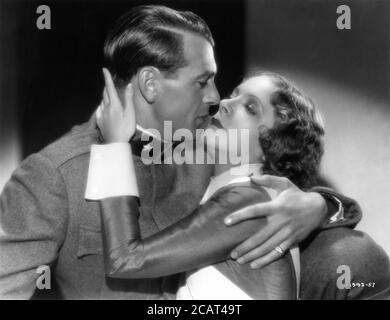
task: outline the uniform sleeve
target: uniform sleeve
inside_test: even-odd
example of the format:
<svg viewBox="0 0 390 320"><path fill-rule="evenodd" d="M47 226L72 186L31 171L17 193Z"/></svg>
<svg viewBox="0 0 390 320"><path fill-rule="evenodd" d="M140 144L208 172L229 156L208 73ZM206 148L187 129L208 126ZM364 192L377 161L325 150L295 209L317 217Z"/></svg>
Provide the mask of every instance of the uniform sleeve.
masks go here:
<svg viewBox="0 0 390 320"><path fill-rule="evenodd" d="M103 224L104 250L107 276L118 278L143 278L158 277L190 270L219 262L228 259L231 250L237 245L264 226L267 221L263 218L253 219L242 222L232 226L226 226L223 221L227 215L248 205L269 200L268 196L264 190L254 188L248 185L232 185L222 189L208 201L193 212L188 216L167 228L143 240L140 236L138 220L138 199L134 197L115 197L101 200L101 211Z"/></svg>
<svg viewBox="0 0 390 320"><path fill-rule="evenodd" d="M66 188L60 173L48 159L39 154L35 154L26 159L21 166L14 173L4 189L0 197L0 299L27 299L31 297L37 287L37 281L41 271L50 267L57 257L59 249L64 240L67 226L68 214Z"/></svg>
<svg viewBox="0 0 390 320"><path fill-rule="evenodd" d="M323 187L315 187L310 191L320 193L325 199L327 203L328 209L327 219L324 222L321 229L327 229L337 227L347 227L354 228L358 224L362 217L362 213L361 209L359 205L355 200L338 193L333 190L329 188Z"/></svg>

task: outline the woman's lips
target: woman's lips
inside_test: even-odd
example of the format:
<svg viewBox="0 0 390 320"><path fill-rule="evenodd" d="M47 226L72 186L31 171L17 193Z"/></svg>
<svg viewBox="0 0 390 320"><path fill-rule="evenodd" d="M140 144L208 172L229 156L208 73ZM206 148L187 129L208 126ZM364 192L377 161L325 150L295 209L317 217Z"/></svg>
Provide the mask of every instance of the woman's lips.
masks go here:
<svg viewBox="0 0 390 320"><path fill-rule="evenodd" d="M211 124L218 128L223 129L224 129L224 128L219 120L220 119L218 119L214 117L212 118L211 119Z"/></svg>

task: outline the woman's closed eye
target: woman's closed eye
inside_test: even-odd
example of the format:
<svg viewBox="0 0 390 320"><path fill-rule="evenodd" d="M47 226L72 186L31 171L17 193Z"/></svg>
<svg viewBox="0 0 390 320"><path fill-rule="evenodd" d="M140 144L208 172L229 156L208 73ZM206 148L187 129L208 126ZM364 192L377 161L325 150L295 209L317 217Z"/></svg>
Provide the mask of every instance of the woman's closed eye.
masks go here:
<svg viewBox="0 0 390 320"><path fill-rule="evenodd" d="M248 113L250 113L252 115L256 115L257 111L256 109L257 109L255 105L253 103L251 104L246 104L245 107Z"/></svg>

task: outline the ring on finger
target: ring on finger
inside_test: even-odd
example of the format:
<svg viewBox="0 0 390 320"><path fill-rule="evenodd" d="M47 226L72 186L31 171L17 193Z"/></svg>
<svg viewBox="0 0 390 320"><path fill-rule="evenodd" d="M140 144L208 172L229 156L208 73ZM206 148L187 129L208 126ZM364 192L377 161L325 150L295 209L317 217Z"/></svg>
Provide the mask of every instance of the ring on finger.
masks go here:
<svg viewBox="0 0 390 320"><path fill-rule="evenodd" d="M273 249L281 256L285 255L284 254L284 250L280 247L282 246L277 246Z"/></svg>

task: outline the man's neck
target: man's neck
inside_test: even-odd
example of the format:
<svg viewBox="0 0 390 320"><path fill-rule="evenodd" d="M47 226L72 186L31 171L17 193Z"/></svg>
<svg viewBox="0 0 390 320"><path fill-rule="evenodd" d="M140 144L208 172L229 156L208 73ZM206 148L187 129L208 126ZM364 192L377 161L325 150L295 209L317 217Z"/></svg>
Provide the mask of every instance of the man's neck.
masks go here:
<svg viewBox="0 0 390 320"><path fill-rule="evenodd" d="M146 129L142 126L138 124L137 123L136 128L141 134L141 135L145 135L150 136L154 139L158 139L156 140L166 143L168 142L165 140L164 139L163 134L162 136L160 132L160 136L156 135L150 130L152 128ZM156 128L155 130L157 130Z"/></svg>
<svg viewBox="0 0 390 320"><path fill-rule="evenodd" d="M141 131L141 132L150 133L150 129L157 130L163 139L163 124L156 117L154 113L153 108L158 108L158 106L149 104L143 99L141 94L137 93L134 97L134 105L136 121L137 125L137 129Z"/></svg>

